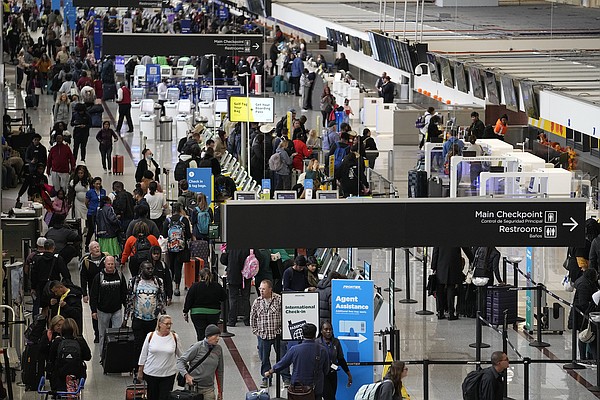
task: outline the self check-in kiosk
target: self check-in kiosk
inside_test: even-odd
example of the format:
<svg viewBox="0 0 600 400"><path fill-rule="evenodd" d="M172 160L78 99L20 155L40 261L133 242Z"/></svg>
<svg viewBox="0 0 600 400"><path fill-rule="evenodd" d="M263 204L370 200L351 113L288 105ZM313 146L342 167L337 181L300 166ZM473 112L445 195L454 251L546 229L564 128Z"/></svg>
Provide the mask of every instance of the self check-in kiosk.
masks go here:
<svg viewBox="0 0 600 400"><path fill-rule="evenodd" d="M178 102L180 98L180 92L179 88L168 88L166 96L168 100L164 103L165 111L165 116L172 118L174 120L176 119L178 112Z"/></svg>
<svg viewBox="0 0 600 400"><path fill-rule="evenodd" d="M145 89L140 87L135 87L131 89L131 115L134 126L139 126L140 121L140 117L142 114L141 107L141 103L145 96Z"/></svg>

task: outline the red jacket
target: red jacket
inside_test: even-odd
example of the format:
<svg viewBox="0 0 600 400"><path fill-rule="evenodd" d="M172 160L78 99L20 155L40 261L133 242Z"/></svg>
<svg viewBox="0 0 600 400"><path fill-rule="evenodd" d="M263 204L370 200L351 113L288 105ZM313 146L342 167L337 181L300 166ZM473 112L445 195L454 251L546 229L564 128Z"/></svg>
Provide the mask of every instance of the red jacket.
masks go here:
<svg viewBox="0 0 600 400"><path fill-rule="evenodd" d="M306 145L302 140L297 139L293 141L294 147L296 154L292 160L292 164L293 168L298 170L303 171L304 165L303 160L311 155L312 151L308 149Z"/></svg>
<svg viewBox="0 0 600 400"><path fill-rule="evenodd" d="M64 143L60 144L56 143L50 150L47 161L47 175L52 171L60 173L70 173L75 167L76 162L72 152L69 146Z"/></svg>

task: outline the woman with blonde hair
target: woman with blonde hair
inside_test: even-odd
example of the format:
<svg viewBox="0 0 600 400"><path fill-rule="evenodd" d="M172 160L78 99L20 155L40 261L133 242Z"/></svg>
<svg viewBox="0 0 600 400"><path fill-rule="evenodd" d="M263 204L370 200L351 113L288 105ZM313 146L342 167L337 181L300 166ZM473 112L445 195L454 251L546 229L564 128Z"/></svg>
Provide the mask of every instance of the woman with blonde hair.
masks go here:
<svg viewBox="0 0 600 400"><path fill-rule="evenodd" d="M171 330L172 324L172 319L170 315L165 314L158 317L157 322L156 330L147 334L146 338L143 345L138 364L139 366L137 376L138 381L144 380L147 385L147 400L167 400L170 391L172 390L176 373L177 372L176 365L177 358L182 355L181 342L177 334Z"/></svg>
<svg viewBox="0 0 600 400"><path fill-rule="evenodd" d="M72 112L70 103L71 103L68 97L67 93L62 93L57 98L53 109L54 123L63 122L64 126L68 126L71 120L71 112Z"/></svg>

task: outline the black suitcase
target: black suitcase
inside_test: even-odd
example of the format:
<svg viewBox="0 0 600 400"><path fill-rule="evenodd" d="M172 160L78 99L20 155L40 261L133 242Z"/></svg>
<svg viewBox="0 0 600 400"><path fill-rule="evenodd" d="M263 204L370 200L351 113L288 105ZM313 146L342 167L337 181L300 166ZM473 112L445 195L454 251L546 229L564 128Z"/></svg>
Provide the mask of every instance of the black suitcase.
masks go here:
<svg viewBox="0 0 600 400"><path fill-rule="evenodd" d="M423 170L409 170L408 173L408 197L413 198L419 198L428 197L427 191L428 187L427 172Z"/></svg>
<svg viewBox="0 0 600 400"><path fill-rule="evenodd" d="M491 286L486 288L487 292L486 311L488 321L493 325L502 325L504 322L504 312L507 311L507 323L512 324L517 321L518 293L516 290L510 290L512 286Z"/></svg>
<svg viewBox="0 0 600 400"><path fill-rule="evenodd" d="M195 393L191 391L187 390L176 390L171 392L170 391L168 399L171 400L203 400L203 395L198 393Z"/></svg>
<svg viewBox="0 0 600 400"><path fill-rule="evenodd" d="M40 360L39 357L41 346L36 343L30 343L25 346L22 356L21 362L22 366L21 373L21 379L26 391L33 391L37 390L41 378L44 373L44 360Z"/></svg>
<svg viewBox="0 0 600 400"><path fill-rule="evenodd" d="M103 370L104 374L111 373L116 373L131 372L137 364L136 353L135 351L133 329L128 328L108 328L104 337L103 356Z"/></svg>
<svg viewBox="0 0 600 400"><path fill-rule="evenodd" d="M428 180L428 197L435 198L439 198L443 197L442 182L441 178L439 177L433 177Z"/></svg>
<svg viewBox="0 0 600 400"><path fill-rule="evenodd" d="M472 318L476 317L477 305L477 295L476 291L477 289L474 285L465 283L458 285L457 298L456 315Z"/></svg>
<svg viewBox="0 0 600 400"><path fill-rule="evenodd" d="M112 100L116 99L116 84L112 83L106 83L102 85L103 95L103 100Z"/></svg>
<svg viewBox="0 0 600 400"><path fill-rule="evenodd" d="M31 94L27 94L25 98L25 104L26 108L33 108L35 105L35 95Z"/></svg>

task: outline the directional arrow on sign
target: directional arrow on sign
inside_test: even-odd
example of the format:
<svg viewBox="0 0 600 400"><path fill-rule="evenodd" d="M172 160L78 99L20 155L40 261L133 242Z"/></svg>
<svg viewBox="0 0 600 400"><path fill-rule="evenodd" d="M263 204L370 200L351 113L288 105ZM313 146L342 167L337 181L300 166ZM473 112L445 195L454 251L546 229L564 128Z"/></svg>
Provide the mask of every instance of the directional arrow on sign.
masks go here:
<svg viewBox="0 0 600 400"><path fill-rule="evenodd" d="M255 43L252 47L256 50L261 46L257 43Z"/></svg>
<svg viewBox="0 0 600 400"><path fill-rule="evenodd" d="M570 220L573 222L567 222L563 223L563 226L571 226L570 232L571 230L571 232L579 225L573 217L570 217Z"/></svg>
<svg viewBox="0 0 600 400"><path fill-rule="evenodd" d="M361 343L368 339L368 338L361 334L357 335L359 336L338 336L337 338L340 340L352 340L359 341L359 343Z"/></svg>

